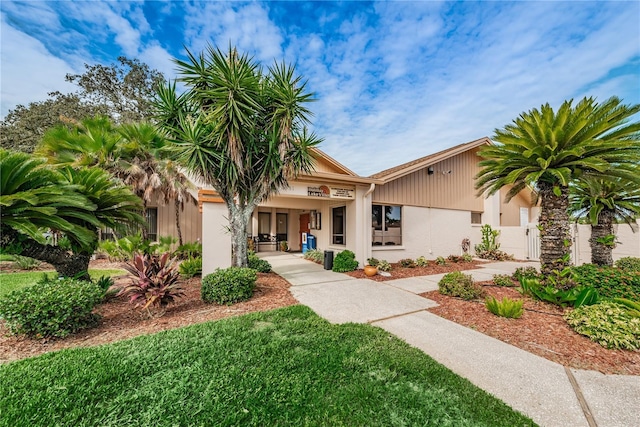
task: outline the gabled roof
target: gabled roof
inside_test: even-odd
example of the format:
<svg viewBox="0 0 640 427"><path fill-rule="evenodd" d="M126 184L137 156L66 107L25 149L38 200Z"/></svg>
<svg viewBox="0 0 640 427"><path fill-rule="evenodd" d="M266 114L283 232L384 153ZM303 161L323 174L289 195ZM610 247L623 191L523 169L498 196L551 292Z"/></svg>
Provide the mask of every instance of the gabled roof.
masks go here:
<svg viewBox="0 0 640 427"><path fill-rule="evenodd" d="M343 174L353 176L358 176L358 175L337 161L321 150L315 147L311 148L312 155L318 163L324 163L328 169L333 170L338 172L336 173Z"/></svg>
<svg viewBox="0 0 640 427"><path fill-rule="evenodd" d="M484 137L477 140L458 145L442 151L417 159L377 173L370 176L370 178L379 179L386 182L399 178L439 162L480 146L493 143L488 137Z"/></svg>

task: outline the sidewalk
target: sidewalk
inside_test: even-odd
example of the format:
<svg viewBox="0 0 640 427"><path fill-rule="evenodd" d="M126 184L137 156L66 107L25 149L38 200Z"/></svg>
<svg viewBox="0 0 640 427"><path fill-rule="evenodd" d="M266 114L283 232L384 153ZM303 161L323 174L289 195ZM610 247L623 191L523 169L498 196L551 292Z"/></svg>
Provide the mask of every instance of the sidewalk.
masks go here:
<svg viewBox="0 0 640 427"><path fill-rule="evenodd" d="M442 275L427 276L380 282L364 279L356 279L346 275L325 270L320 266L290 253L264 257L273 265L273 270L292 284L291 291L295 298L332 323L368 323L383 328L423 351L453 371L530 417L541 426L577 426L622 427L640 425L640 378L636 376L604 375L597 372L568 368L432 314L425 310L437 304L416 294L436 289ZM465 271L477 280L488 280L495 274L510 273L523 264L513 262L487 263L482 269Z"/></svg>

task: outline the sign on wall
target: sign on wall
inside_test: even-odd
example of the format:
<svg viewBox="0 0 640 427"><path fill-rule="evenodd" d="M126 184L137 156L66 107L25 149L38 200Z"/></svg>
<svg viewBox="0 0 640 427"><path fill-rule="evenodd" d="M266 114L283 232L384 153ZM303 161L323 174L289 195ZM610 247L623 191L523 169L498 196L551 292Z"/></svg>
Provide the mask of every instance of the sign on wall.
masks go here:
<svg viewBox="0 0 640 427"><path fill-rule="evenodd" d="M328 198L349 199L355 199L355 191L354 189L338 187L329 187L325 185L321 185L319 186L307 187L307 195L310 197Z"/></svg>

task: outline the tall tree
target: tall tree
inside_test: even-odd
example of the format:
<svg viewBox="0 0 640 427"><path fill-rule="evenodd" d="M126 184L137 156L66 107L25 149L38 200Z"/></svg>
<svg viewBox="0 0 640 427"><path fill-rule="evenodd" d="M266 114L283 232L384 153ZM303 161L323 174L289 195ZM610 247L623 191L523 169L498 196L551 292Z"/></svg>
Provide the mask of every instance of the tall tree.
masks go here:
<svg viewBox="0 0 640 427"><path fill-rule="evenodd" d="M627 180L606 176L583 176L570 186L570 212L575 218L586 218L591 225L591 236L589 240L591 251L591 260L593 264L609 266L613 265L612 251L616 244L614 228L614 224L621 222L627 223L635 233L637 227L636 218L640 217L640 170L636 170L635 180Z"/></svg>
<svg viewBox="0 0 640 427"><path fill-rule="evenodd" d="M108 227L122 231L144 222L139 214L140 201L129 188L100 169L74 168L69 167L55 168L45 164L45 160L22 153L10 152L0 148L0 226L1 230L0 245L4 250L51 263L61 276L89 278L87 272L90 257L97 247L99 228ZM44 236L47 231L61 233L69 240L69 247L49 244Z"/></svg>
<svg viewBox="0 0 640 427"><path fill-rule="evenodd" d="M570 264L571 243L568 208L568 186L574 179L586 173L605 173L625 179L632 179L640 158L640 122L629 123L630 118L640 111L640 105L624 106L618 98L613 97L599 104L592 98L584 98L573 107L573 100L565 101L556 112L548 104L521 114L513 123L495 131L494 139L498 144L484 147L479 153L482 159L479 164L481 169L476 178L476 187L483 193L494 194L507 184L512 186L506 197L507 202L527 186L535 188L541 198L540 229L542 270L547 274L554 270L561 270Z"/></svg>
<svg viewBox="0 0 640 427"><path fill-rule="evenodd" d="M10 111L0 124L0 147L27 152L32 152L46 132L56 126L63 125L98 115L106 115L116 123L149 120L151 103L157 89L166 81L161 73L136 59L120 57L117 62L107 66L98 64L94 65L85 64L85 72L81 74L67 74L66 80L77 85L79 90L68 95L53 91L45 101L31 102L28 106L20 105Z"/></svg>
<svg viewBox="0 0 640 427"><path fill-rule="evenodd" d="M247 266L247 225L252 213L258 204L287 186L289 180L301 173L311 173L314 161L309 150L321 140L305 128L312 113L305 106L314 96L306 90L306 82L296 75L294 67L279 62L264 70L247 54L240 55L231 46L226 53L209 45L203 54L195 55L189 52L187 61L175 60L178 67L179 79L188 89L178 96L174 84L166 86L158 92L155 118L173 142L177 162L188 171L215 188L227 205L232 239L232 265Z"/></svg>

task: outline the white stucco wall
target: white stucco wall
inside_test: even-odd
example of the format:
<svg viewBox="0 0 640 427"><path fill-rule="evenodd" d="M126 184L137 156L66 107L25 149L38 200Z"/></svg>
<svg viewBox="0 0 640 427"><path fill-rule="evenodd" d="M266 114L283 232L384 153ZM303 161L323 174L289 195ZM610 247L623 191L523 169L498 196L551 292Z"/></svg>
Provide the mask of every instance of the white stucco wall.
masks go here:
<svg viewBox="0 0 640 427"><path fill-rule="evenodd" d="M202 223L203 237L202 241L203 249L203 277L207 274L211 273L217 268L225 268L231 266L231 238L230 234L227 230L228 224L228 211L225 203L204 203L202 207L203 209L203 225Z"/></svg>
<svg viewBox="0 0 640 427"><path fill-rule="evenodd" d="M372 256L392 262L396 262L404 258L410 258L414 259L420 256L424 256L428 259L434 259L438 256L458 255L462 254L461 243L464 238L469 238L473 241L474 230L472 229L470 212L466 211L404 206L402 212L402 246L372 246Z"/></svg>

